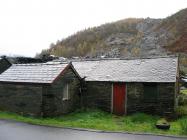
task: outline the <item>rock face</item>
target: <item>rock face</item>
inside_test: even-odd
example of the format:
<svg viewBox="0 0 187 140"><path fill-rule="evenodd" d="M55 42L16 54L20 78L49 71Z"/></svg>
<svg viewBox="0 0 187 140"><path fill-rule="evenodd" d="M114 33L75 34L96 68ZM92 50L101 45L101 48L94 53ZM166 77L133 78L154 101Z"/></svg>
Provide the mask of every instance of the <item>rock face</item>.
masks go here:
<svg viewBox="0 0 187 140"><path fill-rule="evenodd" d="M112 53L112 55L107 55L105 56L112 57L117 57L121 56L122 57L141 56L160 55L166 55L167 51L163 48L161 47L161 43L163 46L164 42L161 39L160 34L153 32L154 28L155 27L159 24L160 24L162 20L158 19L152 19L148 18L140 22L136 25L137 34L134 37L134 35L129 33L125 33L113 34L106 39L105 41L110 47L114 48L114 49L108 53L106 54L110 54ZM123 51L121 51L120 54L116 55L115 54L111 52L117 49L116 48L118 48L118 50L127 50L125 54ZM166 38L165 34L162 34L162 36L164 36ZM135 40L135 41L132 40L136 39Z"/></svg>
<svg viewBox="0 0 187 140"><path fill-rule="evenodd" d="M63 56L69 58L73 56L77 56L89 58L112 57L114 58L119 57L144 57L157 55L161 56L173 53L187 53L186 45L187 27L187 9L184 9L173 15L164 19L154 19L150 18L142 19L129 19L121 20L116 22L105 24L100 26L87 29L79 32L71 36L56 43L51 45L50 49L44 50L41 54L47 53L58 56Z"/></svg>
<svg viewBox="0 0 187 140"><path fill-rule="evenodd" d="M106 44L112 48L114 49L110 50L112 51L106 52L106 56L109 57L132 57L139 56L141 57L146 56L163 55L167 55L169 52L162 46L166 46L168 42L167 41L168 39L173 38L173 34L170 33L163 29L156 32L154 30L157 26L161 24L162 20L160 19L152 19L148 18L143 20L136 25L137 34L136 35L129 33L122 33L114 34L110 35L107 39L105 39ZM120 52L120 55L115 53L116 48L118 48L118 50L122 50L122 51L118 51ZM125 54L123 51L124 50L127 50Z"/></svg>

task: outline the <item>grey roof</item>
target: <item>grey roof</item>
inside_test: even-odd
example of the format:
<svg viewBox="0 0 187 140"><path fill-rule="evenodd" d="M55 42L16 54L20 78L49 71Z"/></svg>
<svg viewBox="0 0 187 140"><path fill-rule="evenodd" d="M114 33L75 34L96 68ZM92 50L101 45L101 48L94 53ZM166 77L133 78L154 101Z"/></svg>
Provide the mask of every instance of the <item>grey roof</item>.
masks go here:
<svg viewBox="0 0 187 140"><path fill-rule="evenodd" d="M0 82L16 82L33 83L52 83L56 78L68 65L68 63L56 64L49 64L41 63L39 64L14 64L8 69L0 75Z"/></svg>
<svg viewBox="0 0 187 140"><path fill-rule="evenodd" d="M127 82L176 82L176 78L178 63L178 58L174 57L170 57L168 58L158 58L146 59L120 60L108 60L88 61L80 61L74 62L72 63L74 67L81 77L86 77L85 80L88 81L106 81Z"/></svg>

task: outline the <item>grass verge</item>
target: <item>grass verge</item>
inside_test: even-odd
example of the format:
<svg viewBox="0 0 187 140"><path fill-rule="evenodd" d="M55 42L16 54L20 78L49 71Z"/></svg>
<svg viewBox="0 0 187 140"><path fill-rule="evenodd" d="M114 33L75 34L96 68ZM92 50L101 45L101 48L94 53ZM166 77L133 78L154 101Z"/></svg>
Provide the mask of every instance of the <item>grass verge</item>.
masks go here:
<svg viewBox="0 0 187 140"><path fill-rule="evenodd" d="M172 122L170 122L171 126L170 130L160 130L155 127L155 124L160 118L156 116L147 115L142 113L138 113L130 116L117 116L104 112L96 110L93 110L89 111L79 111L66 115L60 117L50 118L38 118L26 117L12 113L2 112L0 112L0 119L9 119L28 123L44 125L63 127L74 127L85 128L101 130L116 131L140 132L152 133L156 134L177 135L187 135L182 129L181 124L181 122L186 121L187 117L184 117Z"/></svg>

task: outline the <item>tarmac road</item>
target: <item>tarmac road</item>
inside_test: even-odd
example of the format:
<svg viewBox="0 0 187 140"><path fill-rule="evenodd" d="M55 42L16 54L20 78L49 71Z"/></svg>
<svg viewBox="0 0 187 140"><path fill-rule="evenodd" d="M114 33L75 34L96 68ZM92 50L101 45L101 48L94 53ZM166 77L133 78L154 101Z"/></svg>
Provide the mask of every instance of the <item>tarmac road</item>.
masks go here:
<svg viewBox="0 0 187 140"><path fill-rule="evenodd" d="M146 135L132 134L104 132L97 132L81 130L70 129L62 128L49 127L43 126L33 125L25 123L15 122L17 121L0 120L0 140L183 140L187 139L187 138L179 138L160 136Z"/></svg>

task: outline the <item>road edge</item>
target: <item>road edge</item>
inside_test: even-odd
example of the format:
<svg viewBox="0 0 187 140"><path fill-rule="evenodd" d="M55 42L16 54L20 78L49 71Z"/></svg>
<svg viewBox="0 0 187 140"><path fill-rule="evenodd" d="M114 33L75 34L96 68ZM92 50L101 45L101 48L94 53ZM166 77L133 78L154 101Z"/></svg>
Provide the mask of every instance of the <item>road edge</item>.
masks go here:
<svg viewBox="0 0 187 140"><path fill-rule="evenodd" d="M0 120L4 121L13 122L22 123L32 125L46 127L48 127L62 129L68 129L80 131L96 132L99 133L114 133L127 134L140 135L155 136L167 137L172 138L178 138L187 139L187 136L183 136L171 135L158 134L150 133L137 132L121 131L114 131L100 130L85 128L71 127L59 126L47 125L41 124L37 124L29 122L20 121L11 119L0 119Z"/></svg>

